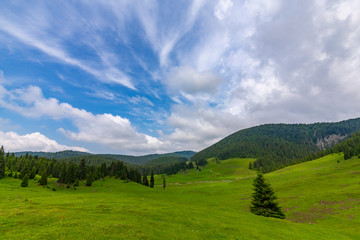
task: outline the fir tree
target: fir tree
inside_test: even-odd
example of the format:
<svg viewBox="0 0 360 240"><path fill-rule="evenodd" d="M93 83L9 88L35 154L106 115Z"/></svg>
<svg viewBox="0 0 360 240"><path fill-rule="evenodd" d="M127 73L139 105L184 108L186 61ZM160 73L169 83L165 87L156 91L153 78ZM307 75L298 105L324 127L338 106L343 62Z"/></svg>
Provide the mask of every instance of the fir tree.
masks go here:
<svg viewBox="0 0 360 240"><path fill-rule="evenodd" d="M265 178L263 177L262 173L258 172L258 174L253 183L254 188L254 192L252 195L252 199L250 209L251 212L257 215L261 215L266 217L285 218L285 216L278 204L275 200L277 199L270 184L266 182Z"/></svg>
<svg viewBox="0 0 360 240"><path fill-rule="evenodd" d="M34 166L31 171L30 174L29 179L34 179L36 176L36 170L35 166Z"/></svg>
<svg viewBox="0 0 360 240"><path fill-rule="evenodd" d="M21 185L21 187L28 187L28 185L29 175L27 174L26 173L22 180Z"/></svg>
<svg viewBox="0 0 360 240"><path fill-rule="evenodd" d="M47 173L46 167L43 171L43 172L40 179L39 180L39 184L43 186L47 185L47 176L48 178Z"/></svg>
<svg viewBox="0 0 360 240"><path fill-rule="evenodd" d="M149 186L149 184L148 179L146 174L143 175L143 180L142 181L143 185L148 186Z"/></svg>
<svg viewBox="0 0 360 240"><path fill-rule="evenodd" d="M87 178L86 182L86 186L92 186L92 182L93 180L92 176L92 172L90 171Z"/></svg>
<svg viewBox="0 0 360 240"><path fill-rule="evenodd" d="M151 174L150 183L150 187L153 188L154 188L154 174L152 170Z"/></svg>
<svg viewBox="0 0 360 240"><path fill-rule="evenodd" d="M79 179L76 179L73 186L75 187L79 186Z"/></svg>
<svg viewBox="0 0 360 240"><path fill-rule="evenodd" d="M79 168L80 168L79 170L80 180L82 180L86 179L87 169L86 164L86 160L83 158L82 157L80 164Z"/></svg>
<svg viewBox="0 0 360 240"><path fill-rule="evenodd" d="M5 147L1 146L0 151L0 178L6 177L5 176L5 157L4 148Z"/></svg>

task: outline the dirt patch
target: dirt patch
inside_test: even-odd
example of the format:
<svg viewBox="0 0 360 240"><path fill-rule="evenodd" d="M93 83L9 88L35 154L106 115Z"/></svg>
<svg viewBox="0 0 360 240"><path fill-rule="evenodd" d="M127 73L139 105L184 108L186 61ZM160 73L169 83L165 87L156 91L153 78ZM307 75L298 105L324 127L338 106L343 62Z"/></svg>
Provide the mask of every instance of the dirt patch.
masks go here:
<svg viewBox="0 0 360 240"><path fill-rule="evenodd" d="M317 223L316 220L325 218L329 215L331 215L336 214L336 213L335 209L328 207L321 206L317 206L315 207L310 208L305 212L293 212L293 215L286 218L290 220L290 221L302 223L310 223L314 224Z"/></svg>
<svg viewBox="0 0 360 240"><path fill-rule="evenodd" d="M354 207L360 203L360 199L348 199L341 201L333 201L321 200L318 205L311 207L305 211L296 211L292 212L295 207L291 208L284 208L285 212L289 212L287 219L294 222L305 223L316 223L317 220L326 218L327 216L337 214L342 211L350 209ZM350 220L354 218L354 215L348 215Z"/></svg>

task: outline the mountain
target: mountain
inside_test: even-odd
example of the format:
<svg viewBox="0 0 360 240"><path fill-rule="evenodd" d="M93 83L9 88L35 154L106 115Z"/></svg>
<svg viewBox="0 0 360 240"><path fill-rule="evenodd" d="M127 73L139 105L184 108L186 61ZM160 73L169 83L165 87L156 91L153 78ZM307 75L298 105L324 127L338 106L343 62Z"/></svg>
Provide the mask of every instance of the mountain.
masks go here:
<svg viewBox="0 0 360 240"><path fill-rule="evenodd" d="M192 151L180 151L171 153L159 154L152 154L140 156L136 156L115 154L93 154L84 152L72 151L62 151L53 153L49 152L19 152L13 153L17 156L26 155L27 153L33 156L44 157L51 159L61 159L67 161L72 161L78 164L83 157L87 160L88 164L99 165L103 162L110 163L119 160L127 163L134 164L143 164L153 160L152 164L148 164L148 166L153 165L158 162L163 163L173 163L185 160L184 159L188 160L196 153ZM157 162L156 159L160 159Z"/></svg>
<svg viewBox="0 0 360 240"><path fill-rule="evenodd" d="M235 157L248 158L256 158L253 167L264 172L268 172L306 160L312 154L328 149L345 139L354 133L360 131L360 118L332 123L296 124L266 124L238 131L228 136L211 146L195 154L191 159L196 162L200 163L209 158L214 157L221 159L226 159Z"/></svg>
<svg viewBox="0 0 360 240"><path fill-rule="evenodd" d="M49 159L55 158L53 159L61 159L71 157L82 156L91 155L90 153L77 151L67 150L66 151L54 152L30 152L32 151L26 152L27 151L20 152L16 152L13 154L17 157L28 154L33 156L44 157L45 157Z"/></svg>

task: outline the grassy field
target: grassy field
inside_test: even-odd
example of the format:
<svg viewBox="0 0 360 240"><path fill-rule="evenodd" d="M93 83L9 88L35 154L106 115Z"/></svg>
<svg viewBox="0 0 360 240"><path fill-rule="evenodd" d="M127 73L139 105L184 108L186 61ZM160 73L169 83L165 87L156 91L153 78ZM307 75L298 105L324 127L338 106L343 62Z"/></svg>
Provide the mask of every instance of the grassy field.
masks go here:
<svg viewBox="0 0 360 240"><path fill-rule="evenodd" d="M286 216L285 220L257 216L250 213L249 208L253 179L256 174L247 168L252 159L231 159L218 162L212 161L199 172L195 169L166 178L167 184L166 190L162 189L161 175L156 177L154 189L131 183L124 183L120 180L107 178L93 183L92 187L81 186L76 189L54 185L54 179L50 180L49 188L43 188L30 179L28 188L20 188L20 179L6 178L0 180L0 229L1 239L360 239L360 160L356 158L344 161L342 155L336 154L313 161L293 166L265 175L272 185Z"/></svg>

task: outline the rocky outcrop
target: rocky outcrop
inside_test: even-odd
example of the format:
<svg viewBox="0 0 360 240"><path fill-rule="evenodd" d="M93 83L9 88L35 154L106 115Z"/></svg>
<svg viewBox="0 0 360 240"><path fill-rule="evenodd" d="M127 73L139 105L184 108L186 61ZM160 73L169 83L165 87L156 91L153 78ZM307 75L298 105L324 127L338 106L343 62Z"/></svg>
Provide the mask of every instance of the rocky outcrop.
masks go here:
<svg viewBox="0 0 360 240"><path fill-rule="evenodd" d="M331 147L335 145L348 136L346 135L345 135L334 134L330 135L321 139L317 139L317 141L316 146L321 150L325 150L327 148Z"/></svg>

